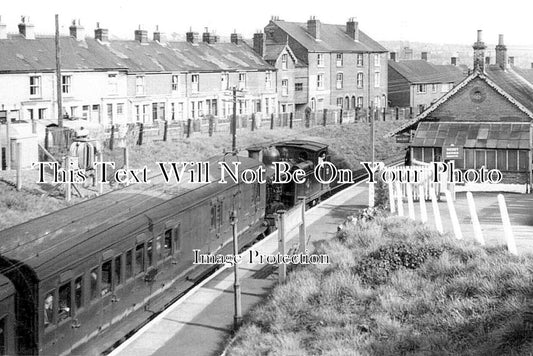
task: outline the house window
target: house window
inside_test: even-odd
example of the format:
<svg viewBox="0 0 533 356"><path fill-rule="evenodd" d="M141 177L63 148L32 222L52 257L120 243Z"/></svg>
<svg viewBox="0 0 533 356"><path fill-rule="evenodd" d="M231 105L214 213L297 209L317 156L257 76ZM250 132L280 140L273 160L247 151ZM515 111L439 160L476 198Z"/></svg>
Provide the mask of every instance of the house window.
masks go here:
<svg viewBox="0 0 533 356"><path fill-rule="evenodd" d="M179 104L178 102L178 118L182 120L184 119L184 103L180 102Z"/></svg>
<svg viewBox="0 0 533 356"><path fill-rule="evenodd" d="M239 90L242 90L246 88L246 73L239 73L238 80L239 78Z"/></svg>
<svg viewBox="0 0 533 356"><path fill-rule="evenodd" d="M324 83L323 76L325 75L321 74L318 74L317 77L317 88L319 89L323 89L324 87Z"/></svg>
<svg viewBox="0 0 533 356"><path fill-rule="evenodd" d="M113 104L107 104L107 115L109 123L113 124Z"/></svg>
<svg viewBox="0 0 533 356"><path fill-rule="evenodd" d="M342 89L343 87L343 73L337 73L336 78L336 88L338 89Z"/></svg>
<svg viewBox="0 0 533 356"><path fill-rule="evenodd" d="M417 93L426 93L427 89L425 84L418 84L417 87Z"/></svg>
<svg viewBox="0 0 533 356"><path fill-rule="evenodd" d="M380 62L381 57L380 59L380 54L374 54L374 66L378 67L379 65L380 67L381 61Z"/></svg>
<svg viewBox="0 0 533 356"><path fill-rule="evenodd" d="M269 103L270 98L269 100L269 98L265 98L265 112L268 116L270 108Z"/></svg>
<svg viewBox="0 0 533 356"><path fill-rule="evenodd" d="M265 75L265 88L267 89L271 89L272 85L272 79L271 72L266 72Z"/></svg>
<svg viewBox="0 0 533 356"><path fill-rule="evenodd" d="M191 103L190 101L190 106L191 118L195 119L195 103L193 100Z"/></svg>
<svg viewBox="0 0 533 356"><path fill-rule="evenodd" d="M30 76L30 96L37 97L41 96L41 77L39 76Z"/></svg>
<svg viewBox="0 0 533 356"><path fill-rule="evenodd" d="M179 80L179 76L177 75L172 75L171 84L171 89L173 92L177 92L179 87L178 88Z"/></svg>
<svg viewBox="0 0 533 356"><path fill-rule="evenodd" d="M191 77L192 88L192 92L198 92L199 90L199 74L193 74Z"/></svg>
<svg viewBox="0 0 533 356"><path fill-rule="evenodd" d="M363 88L363 83L364 85L363 78L363 74L364 73L360 72L358 73L357 74L357 88Z"/></svg>
<svg viewBox="0 0 533 356"><path fill-rule="evenodd" d="M282 70L287 70L288 66L288 54L283 54L282 57Z"/></svg>
<svg viewBox="0 0 533 356"><path fill-rule="evenodd" d="M136 76L136 95L144 95L145 89L145 80L144 76Z"/></svg>
<svg viewBox="0 0 533 356"><path fill-rule="evenodd" d="M336 103L337 101L337 106L342 108L343 103L343 99L344 98L340 97L338 99L337 97Z"/></svg>
<svg viewBox="0 0 533 356"><path fill-rule="evenodd" d="M436 93L438 88L438 85L436 84L432 84L432 93Z"/></svg>
<svg viewBox="0 0 533 356"><path fill-rule="evenodd" d="M198 116L201 117L203 116L203 101L198 101L197 106L198 112Z"/></svg>
<svg viewBox="0 0 533 356"><path fill-rule="evenodd" d="M313 98L311 100L311 110L314 111L316 110L316 100L317 99Z"/></svg>
<svg viewBox="0 0 533 356"><path fill-rule="evenodd" d="M116 107L117 115L118 116L123 116L124 114L124 103L118 103Z"/></svg>
<svg viewBox="0 0 533 356"><path fill-rule="evenodd" d="M288 94L288 79L283 79L281 83L282 91L282 96L287 96Z"/></svg>
<svg viewBox="0 0 533 356"><path fill-rule="evenodd" d="M303 83L295 83L295 91L303 91Z"/></svg>
<svg viewBox="0 0 533 356"><path fill-rule="evenodd" d="M118 89L117 74L108 74L108 88L109 94L113 95L118 93Z"/></svg>
<svg viewBox="0 0 533 356"><path fill-rule="evenodd" d="M362 67L364 63L363 58L363 54L357 54L356 63L358 67Z"/></svg>
<svg viewBox="0 0 533 356"><path fill-rule="evenodd" d="M364 97L361 96L357 97L357 106L358 108L362 108L363 106L363 98Z"/></svg>
<svg viewBox="0 0 533 356"><path fill-rule="evenodd" d="M229 74L227 73L222 73L221 76L221 90L228 90L229 88Z"/></svg>
<svg viewBox="0 0 533 356"><path fill-rule="evenodd" d="M379 88L380 86L381 80L380 73L379 71L375 71L374 76L374 86L375 88Z"/></svg>
<svg viewBox="0 0 533 356"><path fill-rule="evenodd" d="M62 93L65 94L70 94L71 92L71 84L72 76L68 75L64 75L63 77L62 75Z"/></svg>
<svg viewBox="0 0 533 356"><path fill-rule="evenodd" d="M336 56L336 66L338 67L342 67L343 65L343 54L341 53L337 53Z"/></svg>
<svg viewBox="0 0 533 356"><path fill-rule="evenodd" d="M323 67L324 65L324 55L319 53L318 55L317 53L317 66L319 67Z"/></svg>
<svg viewBox="0 0 533 356"><path fill-rule="evenodd" d="M418 110L419 114L423 112L425 108L426 107L422 104L418 105Z"/></svg>

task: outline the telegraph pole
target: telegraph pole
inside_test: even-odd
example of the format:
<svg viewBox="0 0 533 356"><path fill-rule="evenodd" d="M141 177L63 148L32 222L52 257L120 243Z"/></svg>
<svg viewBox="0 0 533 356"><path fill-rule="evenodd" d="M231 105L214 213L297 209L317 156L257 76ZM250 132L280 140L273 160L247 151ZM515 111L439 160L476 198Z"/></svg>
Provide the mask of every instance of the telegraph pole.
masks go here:
<svg viewBox="0 0 533 356"><path fill-rule="evenodd" d="M232 150L234 155L236 155L236 126L237 122L236 118L237 112L237 90L234 86L232 90L233 104L232 127Z"/></svg>
<svg viewBox="0 0 533 356"><path fill-rule="evenodd" d="M371 104L369 108L370 118L370 125L371 131L370 135L371 139L371 155L372 169L374 169L375 161L375 143L374 122L374 118L373 103L371 100ZM369 182L369 207L374 207L375 203L375 189L374 184L375 183Z"/></svg>
<svg viewBox="0 0 533 356"><path fill-rule="evenodd" d="M55 16L55 44L56 66L56 74L57 96L57 104L58 126L63 128L63 123L62 100L62 80L61 69L60 54L59 31L59 17L57 13Z"/></svg>
<svg viewBox="0 0 533 356"><path fill-rule="evenodd" d="M234 306L235 310L234 321L234 330L237 330L240 326L242 322L241 297L241 289L239 277L239 271L238 264L234 262ZM235 209L231 212L231 217L230 221L232 226L233 240L233 255L237 256L239 252L238 249L237 223L237 214Z"/></svg>

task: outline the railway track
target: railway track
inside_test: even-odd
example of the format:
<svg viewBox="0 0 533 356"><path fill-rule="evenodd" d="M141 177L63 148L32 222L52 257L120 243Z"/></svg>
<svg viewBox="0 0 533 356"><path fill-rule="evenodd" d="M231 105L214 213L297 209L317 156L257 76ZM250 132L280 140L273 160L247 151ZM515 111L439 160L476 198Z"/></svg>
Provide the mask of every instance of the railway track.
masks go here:
<svg viewBox="0 0 533 356"><path fill-rule="evenodd" d="M144 330L150 328L150 323L159 317L163 316L166 311L171 307L175 307L182 301L189 297L205 284L224 271L228 266L216 265L206 273L203 273L201 277L196 279L194 285L181 292L164 305L163 310L153 314L142 323L132 330L124 337L102 352L103 355L119 355L123 347L135 334L140 333ZM350 184L343 184L332 188L329 193L325 201L353 185L361 182L367 178L366 172L363 168L354 172L354 182ZM266 240L266 236L261 236L252 245L244 246L240 249L240 253L245 253L252 248L259 248L262 242ZM384 162L388 166L397 166L404 162L403 158L397 157Z"/></svg>

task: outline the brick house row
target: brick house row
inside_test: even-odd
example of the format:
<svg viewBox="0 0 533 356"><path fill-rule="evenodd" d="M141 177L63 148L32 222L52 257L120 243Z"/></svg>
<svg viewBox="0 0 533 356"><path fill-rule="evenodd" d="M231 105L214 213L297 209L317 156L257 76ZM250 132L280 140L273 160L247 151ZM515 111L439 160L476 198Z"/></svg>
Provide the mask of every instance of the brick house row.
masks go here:
<svg viewBox="0 0 533 356"><path fill-rule="evenodd" d="M359 29L359 23L352 18L344 25L324 24L314 17L305 23L289 22L273 17L263 31L254 35L253 48L279 71L277 76L279 112L297 112L309 107L314 111L332 107L348 109L387 106L387 83L388 71L387 62L388 54L386 49Z"/></svg>
<svg viewBox="0 0 533 356"><path fill-rule="evenodd" d="M237 104L238 114L249 114L268 115L277 110L276 70L252 50L238 34L232 34L230 43L221 43L215 35L206 31L200 40L199 33L188 32L186 42L166 42L159 31L154 32L153 39L149 39L147 31L136 29L133 40L109 40L108 30L98 27L94 32L94 37L86 37L84 29L78 22L70 26L70 36L60 36L62 75L61 83L63 114L72 118L84 119L91 123L102 125L136 122L150 123L156 120L181 120L189 118L198 118L208 114L218 117L225 117L231 115L232 101L231 88L235 86L242 91ZM34 26L23 19L18 34L7 34L5 24L0 24L0 109L8 112L8 117L27 121L39 119L44 124L56 121L57 115L57 104L55 65L55 37L35 36Z"/></svg>

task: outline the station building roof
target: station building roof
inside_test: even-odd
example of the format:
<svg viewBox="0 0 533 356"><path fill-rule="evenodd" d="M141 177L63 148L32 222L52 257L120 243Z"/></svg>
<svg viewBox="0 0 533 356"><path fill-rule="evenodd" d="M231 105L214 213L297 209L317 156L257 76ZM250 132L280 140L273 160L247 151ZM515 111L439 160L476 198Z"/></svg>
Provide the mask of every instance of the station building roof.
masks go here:
<svg viewBox="0 0 533 356"><path fill-rule="evenodd" d="M452 65L438 65L430 63L425 60L406 60L397 62L390 60L388 64L391 68L395 70L409 82L413 84L445 83L457 83L466 77L464 76L462 68Z"/></svg>

